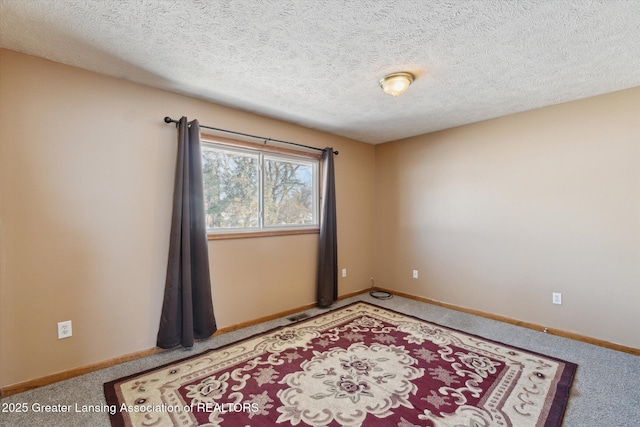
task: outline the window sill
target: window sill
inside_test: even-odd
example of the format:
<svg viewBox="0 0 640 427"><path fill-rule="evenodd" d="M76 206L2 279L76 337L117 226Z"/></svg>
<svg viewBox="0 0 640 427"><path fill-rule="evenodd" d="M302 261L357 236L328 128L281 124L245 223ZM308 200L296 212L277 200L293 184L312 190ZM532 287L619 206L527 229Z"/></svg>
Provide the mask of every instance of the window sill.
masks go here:
<svg viewBox="0 0 640 427"><path fill-rule="evenodd" d="M302 229L282 230L250 232L232 233L208 234L207 236L208 240L219 240L234 239L253 238L264 237L283 236L292 235L315 234L319 234L319 230L317 227L312 229Z"/></svg>

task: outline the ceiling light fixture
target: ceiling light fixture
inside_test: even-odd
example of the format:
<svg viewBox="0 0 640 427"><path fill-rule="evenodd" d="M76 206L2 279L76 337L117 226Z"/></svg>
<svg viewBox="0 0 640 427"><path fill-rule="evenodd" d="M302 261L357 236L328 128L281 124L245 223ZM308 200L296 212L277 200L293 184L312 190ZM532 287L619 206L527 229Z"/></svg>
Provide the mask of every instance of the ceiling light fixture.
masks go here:
<svg viewBox="0 0 640 427"><path fill-rule="evenodd" d="M406 72L398 72L387 75L381 79L380 79L379 83L381 87L386 93L395 97L405 92L414 80L414 76L410 73Z"/></svg>

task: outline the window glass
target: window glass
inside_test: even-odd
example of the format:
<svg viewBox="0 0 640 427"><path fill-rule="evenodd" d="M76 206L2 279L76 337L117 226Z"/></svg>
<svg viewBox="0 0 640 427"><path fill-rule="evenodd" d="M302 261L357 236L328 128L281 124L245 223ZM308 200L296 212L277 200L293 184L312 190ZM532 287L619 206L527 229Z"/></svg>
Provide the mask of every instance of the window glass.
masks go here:
<svg viewBox="0 0 640 427"><path fill-rule="evenodd" d="M218 229L259 228L259 188L258 184L259 170L259 155L230 150L214 149L202 149L206 222L208 229Z"/></svg>
<svg viewBox="0 0 640 427"><path fill-rule="evenodd" d="M242 232L298 228L318 228L318 159L229 146L206 142L202 147L205 204L207 229L209 233Z"/></svg>
<svg viewBox="0 0 640 427"><path fill-rule="evenodd" d="M265 156L264 167L264 216L265 226L281 226L315 224L315 207L314 168L312 162L289 161Z"/></svg>

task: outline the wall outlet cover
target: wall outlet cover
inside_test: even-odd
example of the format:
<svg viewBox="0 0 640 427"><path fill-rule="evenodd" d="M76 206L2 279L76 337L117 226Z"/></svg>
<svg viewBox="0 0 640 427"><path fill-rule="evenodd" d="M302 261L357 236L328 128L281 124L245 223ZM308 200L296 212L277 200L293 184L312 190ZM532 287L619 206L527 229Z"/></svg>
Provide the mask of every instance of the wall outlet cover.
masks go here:
<svg viewBox="0 0 640 427"><path fill-rule="evenodd" d="M72 336L72 323L69 319L69 321L60 322L57 324L58 330L58 339L62 339L67 338Z"/></svg>

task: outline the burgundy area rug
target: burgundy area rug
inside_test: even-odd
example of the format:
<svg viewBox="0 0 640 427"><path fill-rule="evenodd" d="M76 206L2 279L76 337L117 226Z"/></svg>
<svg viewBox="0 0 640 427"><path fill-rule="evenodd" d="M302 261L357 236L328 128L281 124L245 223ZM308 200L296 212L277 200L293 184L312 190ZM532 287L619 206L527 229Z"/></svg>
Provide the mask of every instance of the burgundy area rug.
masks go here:
<svg viewBox="0 0 640 427"><path fill-rule="evenodd" d="M392 426L397 427L432 426L533 426L560 426L577 365L457 331L367 303L359 302L324 314L151 370L107 383L104 388L108 406L115 408L111 421L113 426L187 426L198 425L235 427L250 426Z"/></svg>

